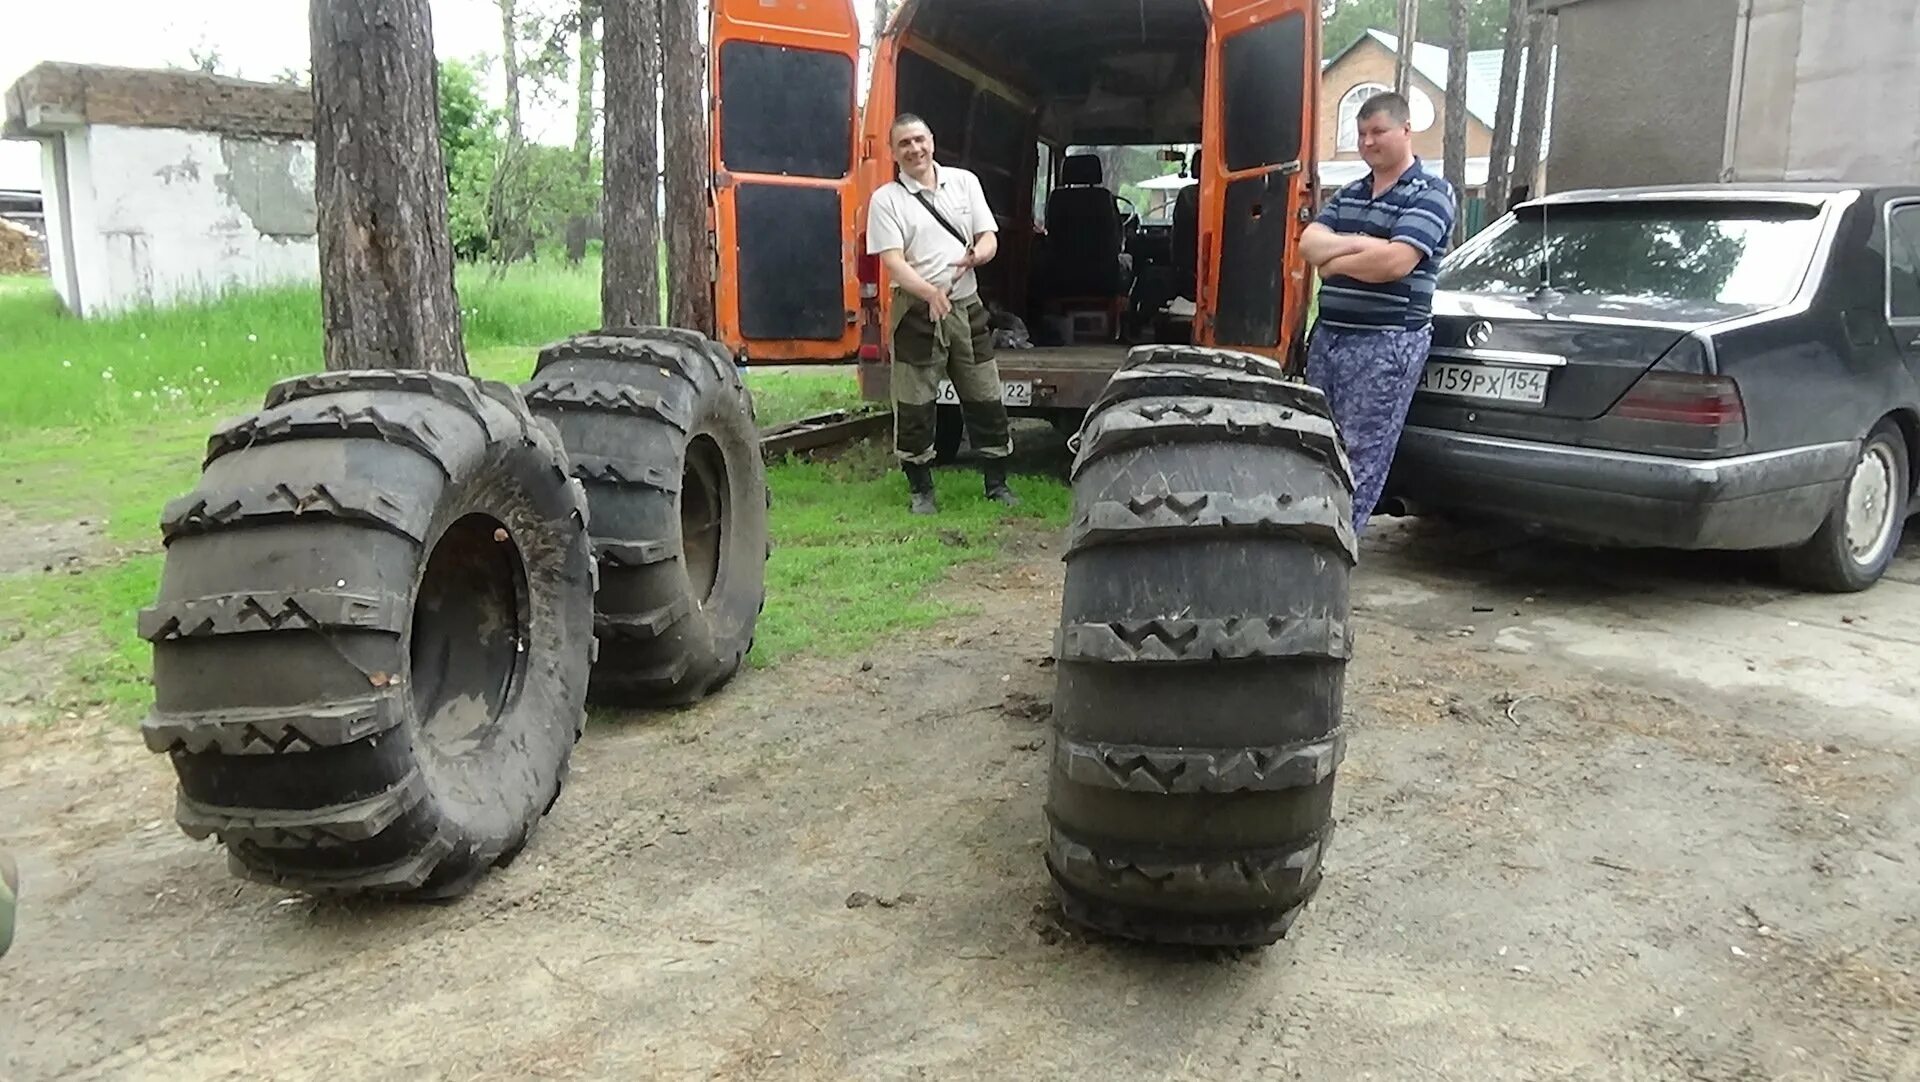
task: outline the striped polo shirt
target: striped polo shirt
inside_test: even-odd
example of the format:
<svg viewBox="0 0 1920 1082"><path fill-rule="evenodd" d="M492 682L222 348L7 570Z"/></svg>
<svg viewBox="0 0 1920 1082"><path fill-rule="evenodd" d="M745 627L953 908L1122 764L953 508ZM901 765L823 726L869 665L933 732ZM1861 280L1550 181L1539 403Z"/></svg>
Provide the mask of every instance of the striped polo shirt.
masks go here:
<svg viewBox="0 0 1920 1082"><path fill-rule="evenodd" d="M1453 190L1445 179L1427 172L1419 157L1391 187L1376 198L1370 173L1340 189L1321 211L1317 222L1336 232L1365 235L1409 244L1423 256L1409 275L1393 282L1369 283L1339 274L1323 280L1319 296L1319 321L1330 327L1349 330L1420 329L1429 324L1438 265L1449 245L1456 215Z"/></svg>

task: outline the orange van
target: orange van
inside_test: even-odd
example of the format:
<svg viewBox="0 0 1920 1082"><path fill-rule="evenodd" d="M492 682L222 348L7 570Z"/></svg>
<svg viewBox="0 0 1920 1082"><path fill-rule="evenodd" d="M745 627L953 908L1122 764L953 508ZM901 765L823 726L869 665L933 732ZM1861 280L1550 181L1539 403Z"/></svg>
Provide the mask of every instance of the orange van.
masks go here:
<svg viewBox="0 0 1920 1082"><path fill-rule="evenodd" d="M1312 215L1321 0L904 0L867 57L851 0L714 0L712 28L713 146L717 335L747 363L857 362L864 397L888 400L887 287L878 260L865 255L864 214L871 192L897 176L887 141L891 118L904 111L924 116L934 134L937 161L976 172L1000 223L1000 256L979 271L982 297L1007 337L996 352L1010 411L1073 426L1133 345L1159 341L1231 347L1299 363L1309 277L1296 241ZM1167 175L1149 178L1155 195L1178 194L1144 214L1102 167L1123 157L1139 172L1144 147ZM941 435L949 453L960 435L956 408ZM863 61L871 67L864 103L857 94Z"/></svg>

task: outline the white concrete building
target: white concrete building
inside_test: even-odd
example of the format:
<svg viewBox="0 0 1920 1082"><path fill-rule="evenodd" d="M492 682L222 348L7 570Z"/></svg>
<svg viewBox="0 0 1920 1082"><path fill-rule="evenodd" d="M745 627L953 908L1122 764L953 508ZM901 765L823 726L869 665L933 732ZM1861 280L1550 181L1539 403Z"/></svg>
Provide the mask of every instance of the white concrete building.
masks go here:
<svg viewBox="0 0 1920 1082"><path fill-rule="evenodd" d="M48 261L56 289L71 311L87 317L216 295L227 288L318 279L311 97L307 89L185 72L48 63L32 68L6 93L4 137L40 142Z"/></svg>

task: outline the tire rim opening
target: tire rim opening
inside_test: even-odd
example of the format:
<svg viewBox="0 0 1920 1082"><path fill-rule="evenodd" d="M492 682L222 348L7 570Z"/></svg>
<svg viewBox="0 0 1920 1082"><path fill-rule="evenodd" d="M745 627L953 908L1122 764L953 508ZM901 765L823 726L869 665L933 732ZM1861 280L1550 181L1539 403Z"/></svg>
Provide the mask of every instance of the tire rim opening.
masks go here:
<svg viewBox="0 0 1920 1082"><path fill-rule="evenodd" d="M1896 470L1892 451L1881 442L1870 443L1857 465L1849 486L1846 519L1846 537L1851 557L1861 565L1870 564L1878 557L1895 525L1893 490Z"/></svg>
<svg viewBox="0 0 1920 1082"><path fill-rule="evenodd" d="M695 595L704 603L713 596L720 573L726 520L729 506L724 454L710 436L700 435L688 444L680 498L681 533L683 562Z"/></svg>
<svg viewBox="0 0 1920 1082"><path fill-rule="evenodd" d="M526 573L519 551L502 523L485 514L470 514L458 520L443 533L429 558L417 594L411 628L410 665L411 694L421 743L444 757L457 758L485 747L518 689L526 663L525 647L529 640Z"/></svg>

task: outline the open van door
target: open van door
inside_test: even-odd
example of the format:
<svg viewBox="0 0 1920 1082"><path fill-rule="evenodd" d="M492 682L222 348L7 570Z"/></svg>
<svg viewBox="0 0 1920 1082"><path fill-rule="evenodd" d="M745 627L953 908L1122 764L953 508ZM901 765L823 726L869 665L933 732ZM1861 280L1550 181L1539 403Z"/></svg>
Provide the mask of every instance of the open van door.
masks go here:
<svg viewBox="0 0 1920 1082"><path fill-rule="evenodd" d="M1205 129L1208 135L1200 182L1201 244L1195 330L1199 343L1249 350L1285 360L1306 313L1307 268L1294 243L1312 212L1315 103L1318 96L1318 0L1213 0L1206 73Z"/></svg>
<svg viewBox="0 0 1920 1082"><path fill-rule="evenodd" d="M850 0L713 0L711 33L712 155L717 263L715 302L718 339L751 362L844 361L858 354L858 305L853 242L856 205L856 83L861 33Z"/></svg>

